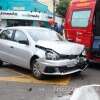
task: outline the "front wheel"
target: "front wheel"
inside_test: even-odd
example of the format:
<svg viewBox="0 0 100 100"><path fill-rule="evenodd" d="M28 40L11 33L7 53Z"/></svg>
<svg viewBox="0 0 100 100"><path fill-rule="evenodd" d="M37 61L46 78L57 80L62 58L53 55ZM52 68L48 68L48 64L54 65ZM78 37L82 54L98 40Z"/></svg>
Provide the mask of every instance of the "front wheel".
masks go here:
<svg viewBox="0 0 100 100"><path fill-rule="evenodd" d="M42 73L39 71L39 67L40 67L39 63L35 60L36 61L32 61L31 66L32 73L35 78L39 79L43 79L44 78Z"/></svg>

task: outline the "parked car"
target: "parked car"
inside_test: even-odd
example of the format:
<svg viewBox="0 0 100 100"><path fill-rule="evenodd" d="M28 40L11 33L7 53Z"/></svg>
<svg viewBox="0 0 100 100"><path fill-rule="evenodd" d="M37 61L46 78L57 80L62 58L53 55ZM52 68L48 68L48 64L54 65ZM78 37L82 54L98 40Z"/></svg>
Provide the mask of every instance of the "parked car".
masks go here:
<svg viewBox="0 0 100 100"><path fill-rule="evenodd" d="M21 27L12 27L6 28L0 32L0 65L2 65L4 61L15 65L21 66L25 68L31 69L32 72L35 77L39 79L42 79L44 75L65 75L77 72L79 72L85 69L87 66L85 55L85 48L83 45L75 43L69 42L68 41L63 39L61 35L56 32L50 29L43 28L37 27L25 27L19 26Z"/></svg>

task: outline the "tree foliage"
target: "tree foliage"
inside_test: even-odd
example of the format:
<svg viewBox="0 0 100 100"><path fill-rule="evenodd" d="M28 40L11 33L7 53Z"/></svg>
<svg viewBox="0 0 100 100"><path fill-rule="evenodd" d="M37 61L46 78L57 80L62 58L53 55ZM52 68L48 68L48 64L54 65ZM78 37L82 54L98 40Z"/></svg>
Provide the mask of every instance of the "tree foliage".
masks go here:
<svg viewBox="0 0 100 100"><path fill-rule="evenodd" d="M68 7L70 0L60 0L59 4L56 6L56 12L59 16L64 17L65 17L66 11Z"/></svg>

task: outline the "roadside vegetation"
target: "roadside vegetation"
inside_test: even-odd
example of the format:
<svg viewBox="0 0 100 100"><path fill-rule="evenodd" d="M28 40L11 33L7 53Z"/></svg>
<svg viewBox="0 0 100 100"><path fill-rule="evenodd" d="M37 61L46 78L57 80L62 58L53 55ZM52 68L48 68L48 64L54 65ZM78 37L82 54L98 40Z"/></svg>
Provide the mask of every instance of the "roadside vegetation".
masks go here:
<svg viewBox="0 0 100 100"><path fill-rule="evenodd" d="M65 17L68 6L71 0L60 0L60 2L56 7L56 13L60 16L64 18Z"/></svg>

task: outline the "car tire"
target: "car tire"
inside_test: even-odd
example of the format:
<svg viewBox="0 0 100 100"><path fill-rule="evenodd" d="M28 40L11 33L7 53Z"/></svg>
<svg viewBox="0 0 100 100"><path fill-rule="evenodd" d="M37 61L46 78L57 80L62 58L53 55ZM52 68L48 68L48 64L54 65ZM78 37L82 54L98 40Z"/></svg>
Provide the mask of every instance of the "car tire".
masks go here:
<svg viewBox="0 0 100 100"><path fill-rule="evenodd" d="M3 64L3 61L0 60L0 66L4 65Z"/></svg>
<svg viewBox="0 0 100 100"><path fill-rule="evenodd" d="M34 59L31 63L31 69L32 73L35 78L40 80L43 79L44 79L44 75L40 72L38 66L39 68L39 65L37 61L35 60Z"/></svg>

